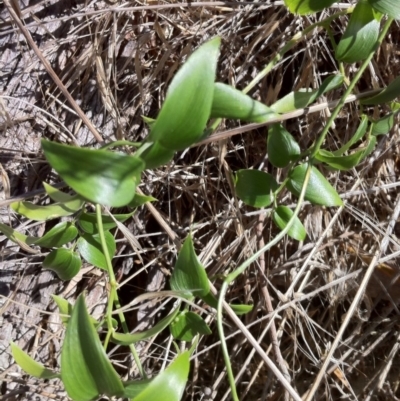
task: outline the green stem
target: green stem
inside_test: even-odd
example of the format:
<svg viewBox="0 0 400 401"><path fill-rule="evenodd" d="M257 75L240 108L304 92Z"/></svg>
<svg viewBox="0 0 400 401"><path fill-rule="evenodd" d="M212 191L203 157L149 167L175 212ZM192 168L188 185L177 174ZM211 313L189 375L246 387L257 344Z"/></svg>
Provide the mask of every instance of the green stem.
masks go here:
<svg viewBox="0 0 400 401"><path fill-rule="evenodd" d="M113 305L115 305L117 309L121 309L121 307L117 292L117 284L110 256L106 242L103 227L101 208L100 204L96 204L96 215L100 239L104 256L106 261L107 271L109 278L110 292L106 310L107 334L104 343L104 348L106 349L114 330L112 323L112 315ZM146 378L146 375L142 366L140 359L134 346L132 343L129 347L142 377ZM123 312L120 310L118 314L124 334L129 332Z"/></svg>
<svg viewBox="0 0 400 401"><path fill-rule="evenodd" d="M217 314L217 325L221 343L221 347L227 371L228 379L230 384L232 395L232 399L235 401L239 401L236 389L235 381L225 338L222 320L222 310L226 292L230 283L236 279L241 274L263 254L276 244L287 234L295 220L301 208L310 176L312 164L309 163L305 176L298 202L293 214L285 228L272 240L248 259L237 269L227 276L222 285L218 299Z"/></svg>
<svg viewBox="0 0 400 401"><path fill-rule="evenodd" d="M311 152L311 158L315 157L315 156L320 149L324 141L331 126L339 113L343 107L345 103L345 99L350 95L354 88L372 59L377 49L381 44L387 33L394 19L388 18L380 34L377 42L374 48L362 64L343 95L335 108L332 112L328 121L321 133L314 146Z"/></svg>

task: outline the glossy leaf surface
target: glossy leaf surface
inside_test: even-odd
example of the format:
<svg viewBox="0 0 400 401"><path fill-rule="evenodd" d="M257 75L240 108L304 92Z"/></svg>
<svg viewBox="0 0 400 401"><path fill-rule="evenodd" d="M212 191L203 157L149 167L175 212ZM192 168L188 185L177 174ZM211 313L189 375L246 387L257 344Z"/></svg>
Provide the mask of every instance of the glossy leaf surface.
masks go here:
<svg viewBox="0 0 400 401"><path fill-rule="evenodd" d="M81 255L86 261L94 266L107 270L107 266L106 259L104 255L99 234L83 234L77 242L78 249ZM106 231L104 234L107 247L111 260L115 254L116 249L116 245L115 240L113 236L110 232Z"/></svg>
<svg viewBox="0 0 400 401"><path fill-rule="evenodd" d="M253 99L249 96L238 90L228 85L221 83L215 83L214 88L214 94L210 118L224 118L237 119L250 122L260 123L268 121L278 116L278 114L273 111L266 105Z"/></svg>
<svg viewBox="0 0 400 401"><path fill-rule="evenodd" d="M369 4L376 10L384 14L386 14L396 19L400 19L400 2L397 0L368 0Z"/></svg>
<svg viewBox="0 0 400 401"><path fill-rule="evenodd" d="M168 89L166 99L156 120L152 127L149 139L152 143L156 141L169 150L182 150L197 142L202 136L210 115L213 99L216 68L219 54L220 38L214 38L201 46L192 54L180 69L173 79Z"/></svg>
<svg viewBox="0 0 400 401"><path fill-rule="evenodd" d="M376 18L375 14L371 7L366 0L359 0L351 16L347 27L336 49L336 58L340 61L352 63L366 59L376 46L379 34L380 23Z"/></svg>
<svg viewBox="0 0 400 401"><path fill-rule="evenodd" d="M278 206L274 211L272 216L275 223L282 231L286 227L289 221L293 215L293 211L289 208L285 206ZM304 241L307 235L306 231L303 225L298 217L296 217L291 227L288 232L289 236L299 241Z"/></svg>
<svg viewBox="0 0 400 401"><path fill-rule="evenodd" d="M157 375L146 388L146 389L131 401L154 401L158 400L167 401L180 401L187 383L190 365L189 360L190 355L188 351L185 351L174 360L167 369Z"/></svg>
<svg viewBox="0 0 400 401"><path fill-rule="evenodd" d="M291 12L293 13L302 15L314 13L323 10L338 1L336 0L285 0L284 2Z"/></svg>
<svg viewBox="0 0 400 401"><path fill-rule="evenodd" d="M59 377L60 375L56 373L51 370L46 368L41 364L36 361L32 358L15 344L16 343L11 343L11 349L13 357L16 363L28 374L37 378L44 379L50 379Z"/></svg>
<svg viewBox="0 0 400 401"><path fill-rule="evenodd" d="M110 396L122 396L124 392L124 387L118 375L111 364L103 348L99 338L87 312L83 296L81 295L77 300L67 327L65 338L61 354L61 377L69 397L76 401L89 401L103 394Z"/></svg>
<svg viewBox="0 0 400 401"><path fill-rule="evenodd" d="M145 169L154 169L164 165L168 163L174 158L175 150L170 150L165 147L158 141L154 141L152 144L146 143L143 146L147 147L145 150L139 151L138 157L143 161L145 165Z"/></svg>
<svg viewBox="0 0 400 401"><path fill-rule="evenodd" d="M321 173L314 167L312 167L308 184L305 195L305 199L311 202L311 203L326 206L342 206L342 201L336 191ZM293 169L289 175L289 180L286 185L287 187L294 195L299 196L304 182L307 169L307 164L302 164Z"/></svg>
<svg viewBox="0 0 400 401"><path fill-rule="evenodd" d="M43 262L43 268L51 270L55 272L60 279L66 281L72 279L80 270L82 263L80 258L78 254L71 250L63 248L59 248L50 252L46 257Z"/></svg>
<svg viewBox="0 0 400 401"><path fill-rule="evenodd" d="M118 207L124 206L132 200L134 196L136 187L140 179L140 175L144 168L144 162L140 159L136 157L114 152L103 150L92 150L64 145L53 142L42 140L42 146L45 155L50 164L71 188L86 199L92 202L104 205Z"/></svg>
<svg viewBox="0 0 400 401"><path fill-rule="evenodd" d="M279 187L273 176L267 173L260 171L247 169L245 170L239 170L236 174L235 184L236 186L236 195L246 204L258 208L267 206L271 204L273 200L273 192Z"/></svg>
<svg viewBox="0 0 400 401"><path fill-rule="evenodd" d="M385 116L377 120L373 121L372 125L371 126L371 135L375 136L384 135L385 135L390 132L394 125L394 117L395 113L390 113Z"/></svg>
<svg viewBox="0 0 400 401"><path fill-rule="evenodd" d="M276 167L282 168L287 166L290 162L295 160L300 154L300 148L298 144L294 138L281 124L275 124L269 129L268 133L267 144L268 160Z"/></svg>
<svg viewBox="0 0 400 401"><path fill-rule="evenodd" d="M336 170L346 171L358 165L363 158L365 149L361 149L349 155L341 156L336 156L332 153L325 150L321 150L316 154L315 159L325 163L331 167Z"/></svg>
<svg viewBox="0 0 400 401"><path fill-rule="evenodd" d="M97 217L95 213L88 213L84 212L79 215L78 223L82 230L89 234L94 234L98 233ZM109 230L115 228L117 225L110 215L102 215L103 230ZM117 214L113 215L115 219L121 222L124 222L134 214L134 212L130 213L122 214Z"/></svg>
<svg viewBox="0 0 400 401"><path fill-rule="evenodd" d="M199 334L208 335L212 333L209 327L203 319L198 315L192 312L187 311L183 311L178 314L170 326L171 335L176 339L183 341L191 341L195 336Z"/></svg>
<svg viewBox="0 0 400 401"><path fill-rule="evenodd" d="M61 222L56 225L51 229L43 236L34 241L33 243L42 247L52 248L53 247L59 247L70 242L76 238L78 231L74 225L70 222Z"/></svg>
<svg viewBox="0 0 400 401"><path fill-rule="evenodd" d="M184 293L190 293L194 296L204 296L210 292L210 288L209 283L205 269L199 260L195 252L191 235L189 235L186 239L179 253L170 281L171 290L180 291Z"/></svg>

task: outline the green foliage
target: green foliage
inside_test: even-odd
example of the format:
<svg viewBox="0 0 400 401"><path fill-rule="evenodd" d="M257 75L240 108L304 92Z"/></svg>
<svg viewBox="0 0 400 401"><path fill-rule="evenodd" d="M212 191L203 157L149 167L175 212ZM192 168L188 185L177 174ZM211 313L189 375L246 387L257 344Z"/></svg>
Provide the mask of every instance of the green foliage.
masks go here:
<svg viewBox="0 0 400 401"><path fill-rule="evenodd" d="M51 251L45 258L43 262L43 268L54 271L58 276L62 280L69 280L73 278L79 271L81 267L82 263L79 254L69 249L62 248L58 248Z"/></svg>
<svg viewBox="0 0 400 401"><path fill-rule="evenodd" d="M386 14L395 19L400 19L400 3L396 0L368 0L369 4L376 10L382 13L382 14Z"/></svg>
<svg viewBox="0 0 400 401"><path fill-rule="evenodd" d="M338 0L285 0L284 3L289 8L290 12L297 14L304 15L314 13L322 10L328 7Z"/></svg>
<svg viewBox="0 0 400 401"><path fill-rule="evenodd" d="M195 336L199 334L208 335L212 333L209 327L201 317L195 313L185 310L180 312L172 322L170 326L170 330L173 337L180 340L185 341L192 341Z"/></svg>
<svg viewBox="0 0 400 401"><path fill-rule="evenodd" d="M282 230L286 227L293 215L293 211L286 206L278 206L274 211L272 216L273 220L278 227ZM294 239L300 241L304 241L307 235L306 231L303 225L297 216L294 221L287 234Z"/></svg>

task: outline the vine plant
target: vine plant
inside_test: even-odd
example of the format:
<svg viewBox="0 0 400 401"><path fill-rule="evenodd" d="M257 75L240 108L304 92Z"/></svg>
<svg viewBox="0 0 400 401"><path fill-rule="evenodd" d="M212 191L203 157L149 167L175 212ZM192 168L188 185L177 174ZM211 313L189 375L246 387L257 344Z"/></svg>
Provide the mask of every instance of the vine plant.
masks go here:
<svg viewBox="0 0 400 401"><path fill-rule="evenodd" d="M12 353L17 363L29 374L42 379L61 378L70 399L77 401L95 400L104 394L110 397L125 397L136 401L149 400L177 401L181 399L188 379L190 355L196 345L197 337L211 333L211 329L201 317L189 309L196 297L217 310L218 327L233 398L238 400L223 329L223 307L239 315L251 311L251 305L225 305L224 298L227 287L252 263L287 234L300 242L306 238L306 230L297 215L304 199L314 204L333 207L342 205L341 198L319 169L319 164L334 170L347 170L356 166L374 150L378 136L389 132L400 107L395 101L400 92L400 78L396 79L385 88L359 102L361 112L364 105L389 104L392 110L377 121L362 112L357 130L349 141L339 149L331 150L322 147L332 124L385 37L393 20L400 17L400 3L395 0L358 0L357 4L309 27L283 46L276 56L243 92L223 83L215 82L221 38L215 38L203 44L191 55L176 75L168 89L166 99L156 119L145 118L151 130L148 138L141 144L125 141L110 142L96 151L42 140L42 149L49 163L74 193L69 195L44 182L45 191L53 203L42 206L27 201L13 203L11 207L17 213L31 220L41 221L65 218L40 238L28 236L1 223L0 231L28 252L37 252L32 246L39 246L50 250L43 262L43 268L52 270L63 280L71 280L79 271L83 260L107 272L109 283L108 302L104 321L97 321L88 314L82 294L73 306L64 299L54 296L67 329L62 348L59 373L48 369L31 358L15 344L11 343ZM111 262L116 250L115 240L110 231L132 216L138 206L157 199L139 194L136 190L145 169L153 169L169 162L176 152L190 147L211 134L223 117L250 122L264 123L281 118L286 113L309 106L324 94L343 86L343 95L313 145L307 149L302 149L291 134L279 123L273 124L268 131L267 142L268 159L276 168L286 168L287 176L280 182L266 172L246 169L237 171L234 178L237 197L246 204L258 208L272 206L272 218L281 233L226 277L217 299L213 293L205 270L195 253L191 236L187 237L180 251L165 296L176 298L171 313L145 332L130 334L117 296L117 285ZM269 107L245 94L267 74L287 51L318 25L325 28L331 40L340 74L330 76L315 90L306 89L290 93ZM147 378L135 350L134 343L153 336L166 328L170 329L173 338L193 345L183 351L177 346L177 357L167 368L152 379ZM109 360L105 351L110 342L129 346L142 377L135 381L122 381ZM334 4L335 0L286 0L285 4L291 12L303 15L318 12ZM350 14L348 25L339 42L335 43L330 27L331 21L344 14ZM278 203L282 191L289 191L299 198L295 210ZM345 63L360 63L354 77L345 76ZM124 214L112 214L111 209L125 207L131 211ZM100 327L106 329L106 335L102 344L98 333ZM297 393L285 382L293 398L299 400Z"/></svg>

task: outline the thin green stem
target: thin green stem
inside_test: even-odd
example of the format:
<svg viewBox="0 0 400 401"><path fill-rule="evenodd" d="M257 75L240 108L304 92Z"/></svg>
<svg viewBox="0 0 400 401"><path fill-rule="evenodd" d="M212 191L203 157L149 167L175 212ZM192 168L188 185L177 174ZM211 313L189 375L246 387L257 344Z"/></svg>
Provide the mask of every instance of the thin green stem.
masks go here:
<svg viewBox="0 0 400 401"><path fill-rule="evenodd" d="M309 163L305 176L298 202L291 218L285 228L272 240L248 259L237 269L228 275L224 281L218 298L217 315L217 325L221 343L221 347L227 371L228 379L230 384L233 401L239 401L236 389L235 381L232 368L230 361L229 354L225 338L222 320L222 310L226 292L230 283L236 279L241 274L263 254L276 244L287 234L295 220L301 208L310 176L312 164Z"/></svg>
<svg viewBox="0 0 400 401"><path fill-rule="evenodd" d="M114 330L112 323L112 318L113 304L117 309L121 309L121 307L117 292L117 283L114 272L110 256L106 242L103 227L101 208L100 204L96 204L96 215L102 249L106 261L107 271L109 278L110 292L106 310L107 334L104 343L104 348L106 348ZM134 346L132 343L129 347L142 377L146 378L146 375L142 366L140 359ZM118 314L124 334L129 332L123 312L119 310Z"/></svg>
<svg viewBox="0 0 400 401"><path fill-rule="evenodd" d="M332 112L328 121L318 138L311 152L311 158L315 157L315 156L320 149L334 121L345 104L345 100L351 93L372 59L377 49L381 44L385 37L394 19L388 18L379 36L376 44L371 52L362 64L335 108Z"/></svg>

